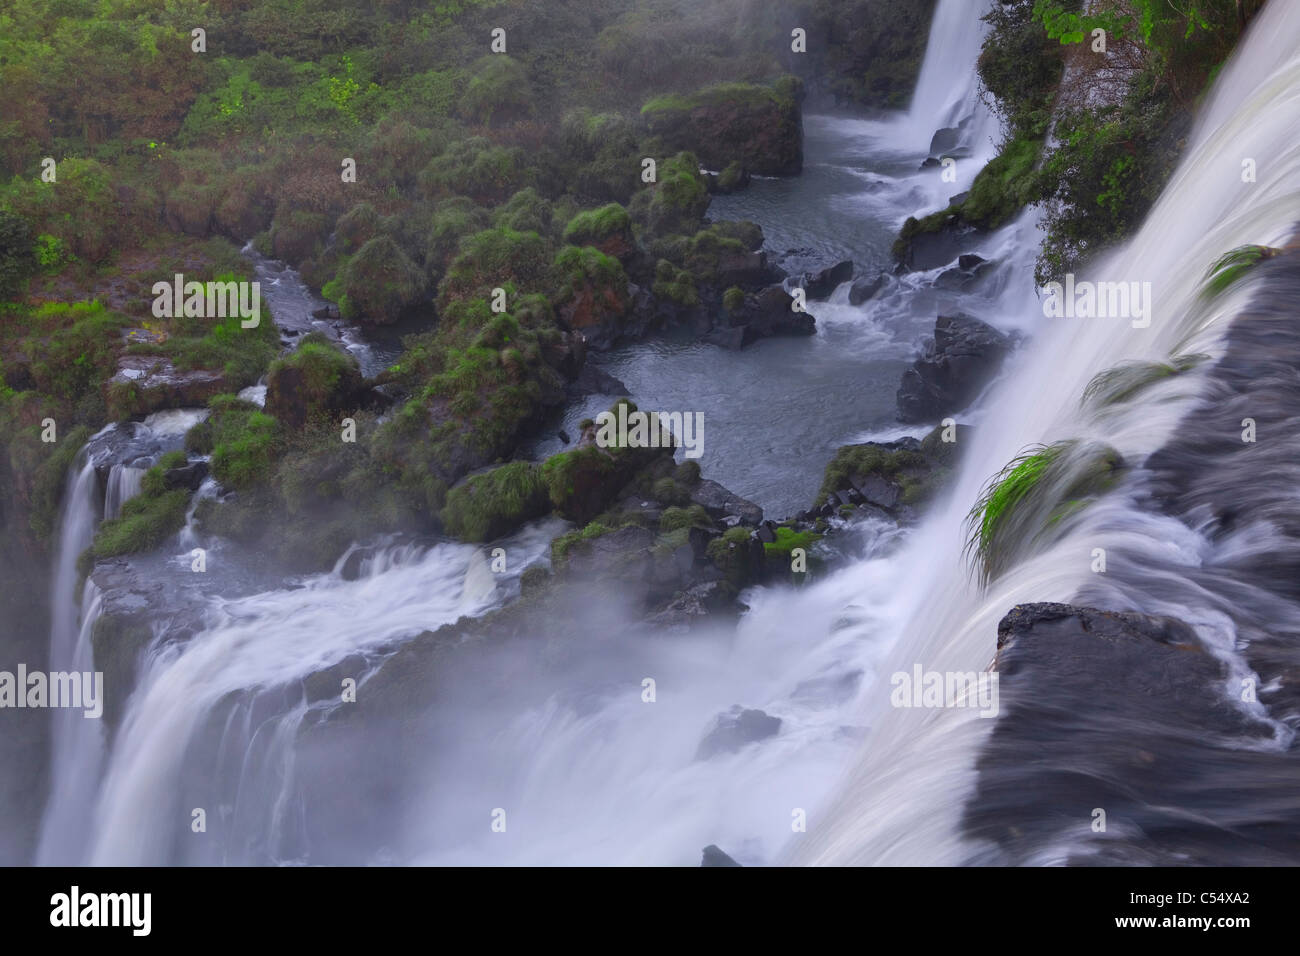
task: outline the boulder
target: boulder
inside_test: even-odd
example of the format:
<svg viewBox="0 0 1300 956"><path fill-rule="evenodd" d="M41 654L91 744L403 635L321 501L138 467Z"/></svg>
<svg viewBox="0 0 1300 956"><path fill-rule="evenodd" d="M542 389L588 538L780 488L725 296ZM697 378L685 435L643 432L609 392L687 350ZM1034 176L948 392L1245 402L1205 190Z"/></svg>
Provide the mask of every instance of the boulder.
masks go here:
<svg viewBox="0 0 1300 956"><path fill-rule="evenodd" d="M984 322L960 313L953 316L939 316L936 322L934 338L926 344L922 353L904 373L897 395L900 418L905 422L919 422L936 419L964 410L996 374L1012 346L1010 338Z"/></svg>
<svg viewBox="0 0 1300 956"><path fill-rule="evenodd" d="M809 312L792 310L793 297L779 285L774 285L755 293L746 295L740 309L724 318L728 324L713 330L712 335L718 338L726 336L733 342L738 340L741 347L759 339L776 335L811 335L815 333L815 319ZM738 337L727 329L744 329Z"/></svg>
<svg viewBox="0 0 1300 956"><path fill-rule="evenodd" d="M736 495L718 483L708 479L701 479L691 492L691 503L701 505L713 519L733 524L757 525L763 519L763 510L753 503Z"/></svg>
<svg viewBox="0 0 1300 956"><path fill-rule="evenodd" d="M839 285L852 279L854 274L854 264L849 260L843 260L834 265L814 273L805 273L801 280L801 284L809 299L827 299Z"/></svg>
<svg viewBox="0 0 1300 956"><path fill-rule="evenodd" d="M1278 832L1293 832L1299 815L1292 805L1280 812L1275 804L1263 813L1248 807L1227 780L1266 781L1283 770L1266 750L1275 730L1232 699L1227 666L1205 647L1192 627L1176 618L1055 603L1039 603L1014 606L997 628L998 718L977 761L977 788L968 803L964 825L968 835L1000 847L999 863L1026 863L1047 844L1062 847L1062 863L1200 865L1224 861L1278 862L1286 855L1276 841ZM1112 832L1088 834L1095 808L1104 808Z"/></svg>
<svg viewBox="0 0 1300 956"><path fill-rule="evenodd" d="M849 302L853 305L860 305L874 297L884 288L888 281L888 276L884 273L880 273L870 279L864 277L854 281L850 287L849 294Z"/></svg>

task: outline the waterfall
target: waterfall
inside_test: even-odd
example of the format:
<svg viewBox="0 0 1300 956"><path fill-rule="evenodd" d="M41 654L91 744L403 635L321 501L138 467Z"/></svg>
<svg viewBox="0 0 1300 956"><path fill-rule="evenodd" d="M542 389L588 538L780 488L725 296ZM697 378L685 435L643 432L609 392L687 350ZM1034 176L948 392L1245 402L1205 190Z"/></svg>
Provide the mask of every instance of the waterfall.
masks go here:
<svg viewBox="0 0 1300 956"><path fill-rule="evenodd" d="M509 571L497 573L479 548L453 543L389 543L348 551L333 570L231 598L208 590L201 619L172 634L161 617L106 755L81 726L57 729L53 790L40 841L42 862L155 865L347 862L690 865L713 842L743 863L959 864L983 859L960 820L976 781L975 760L995 722L963 708L892 708L890 676L902 670L984 672L994 659L997 621L1019 601L1073 601L1097 585L1089 563L1094 548L1160 551L1171 575L1211 548L1195 529L1140 513L1136 486L1143 461L1180 431L1252 290L1249 279L1211 301L1199 296L1207 266L1242 243L1282 244L1300 219L1300 150L1292 132L1300 96L1300 8L1275 2L1265 9L1210 92L1181 164L1138 235L1091 270L1093 280L1151 282L1155 308L1148 327L1124 319L1051 319L1003 273L1003 286L971 298L1000 326L1036 330L979 412L960 472L919 526L869 520L837 532L836 546L858 558L800 588L754 587L739 622L713 621L687 633L653 633L610 592L565 607L561 621L529 619L514 636L438 644L434 667L387 675L430 711L371 723L369 684L423 632L486 612L517 594L521 571L545 559L555 524L532 525L505 543ZM1064 440L1111 444L1135 470L1106 497L1059 523L1051 540L1024 539L1007 571L981 586L963 555L967 513L988 479L1028 445ZM973 158L962 161L962 182L973 176L995 124L978 100L974 70L987 2L940 0L917 92L908 114L885 121L847 121L910 174L937 129L956 126ZM93 470L87 464L71 477L56 575L52 660L72 666L87 652L102 596L88 584L79 626L71 602L76 559L94 527ZM1235 653L1231 621L1197 589L1117 588L1131 608L1186 619L1236 677L1249 671ZM1161 362L1194 352L1212 359L1121 404L1100 408L1081 401L1093 377L1130 360ZM714 750L701 746L737 707L760 711L779 726L771 735ZM1024 277L1036 230L1032 211L981 247ZM933 170L910 177L872 176L872 186L900 211L932 199ZM377 783L358 770L370 751L395 746L406 760ZM923 275L895 283L933 321ZM276 267L281 295L296 287L296 273ZM1241 182L1242 159L1258 161L1258 182ZM192 505L180 543L198 545ZM508 831L488 826L495 807L508 810ZM845 319L880 307L837 304ZM310 780L329 780L329 795L311 791ZM351 680L360 705L341 694ZM208 478L194 500L216 491Z"/></svg>
<svg viewBox="0 0 1300 956"><path fill-rule="evenodd" d="M87 582L79 605L75 600L78 556L90 545L98 519L100 501L94 463L84 450L70 469L64 497L59 542L56 550L51 593L51 627L49 665L51 671L92 671L90 637L98 613L98 596L92 583ZM75 861L75 848L83 844L87 832L86 801L92 797L100 721L85 719L80 711L71 708L53 711L53 754L50 784L51 799L43 819L37 853L37 863L62 865Z"/></svg>
<svg viewBox="0 0 1300 956"><path fill-rule="evenodd" d="M996 122L981 99L977 63L988 27L980 18L992 5L982 0L938 0L918 81L899 136L909 148L927 150L933 136L940 129L961 128L961 136L953 143L988 158L991 137L996 134Z"/></svg>
<svg viewBox="0 0 1300 956"><path fill-rule="evenodd" d="M111 466L107 482L104 505L104 518L107 520L120 517L121 509L125 502L139 494L142 487L142 479L148 469L116 463Z"/></svg>
<svg viewBox="0 0 1300 956"><path fill-rule="evenodd" d="M326 700L309 700L302 692L303 681L344 661L357 662L345 673L364 691L364 680L391 647L425 630L489 609L525 567L539 558L558 529L552 521L528 529L504 543L514 565L491 589L484 587L479 549L461 544L391 545L361 563L359 577L346 581L338 569L306 579L299 588L269 591L236 600L214 599L203 632L182 643L155 641L117 734L94 811L95 835L86 859L90 864L241 863L291 862L303 852L293 809L293 758L296 730L303 720L342 705L336 680ZM186 842L193 808L205 810L209 831L221 838Z"/></svg>
<svg viewBox="0 0 1300 956"><path fill-rule="evenodd" d="M1155 313L1148 329L1115 319L1050 319L1001 385L987 418L998 427L979 429L947 506L934 513L897 558L908 593L900 599L899 633L880 675L910 670L915 663L940 671L984 671L993 658L997 620L1021 601L1069 601L1090 582L1092 548L1116 544L1137 527L1131 487L1123 486L1084 513L1047 549L1031 555L982 591L961 562L964 516L983 483L1026 445L1072 438L1108 441L1130 462L1140 463L1172 435L1204 386L1204 370L1176 376L1127 403L1100 410L1084 408L1080 398L1092 377L1127 360L1167 361L1171 356L1200 353L1218 357L1227 325L1242 312L1250 294L1249 282L1206 303L1199 296L1206 270L1217 257L1243 243L1283 244L1300 218L1300 148L1293 134L1300 98L1300 6L1270 3L1258 18L1214 86L1179 167L1136 237L1091 270L1097 280L1150 281L1154 289ZM873 728L818 823L788 847L788 860L801 863L948 864L967 861L975 849L961 838L957 819L972 785L974 756L994 721L979 719L972 710L890 708L889 687L879 679L861 699L862 719ZM1247 157L1260 161L1259 181L1244 184L1241 165ZM1178 609L1189 623L1204 625L1208 609L1192 605Z"/></svg>

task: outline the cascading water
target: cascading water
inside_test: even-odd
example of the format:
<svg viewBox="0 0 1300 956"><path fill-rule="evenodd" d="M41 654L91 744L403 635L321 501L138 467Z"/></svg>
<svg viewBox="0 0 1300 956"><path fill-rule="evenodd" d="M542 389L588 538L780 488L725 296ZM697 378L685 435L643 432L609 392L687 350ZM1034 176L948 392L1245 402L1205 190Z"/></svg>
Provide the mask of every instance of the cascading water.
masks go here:
<svg viewBox="0 0 1300 956"><path fill-rule="evenodd" d="M901 635L883 672L909 671L916 663L935 671L983 671L993 657L997 620L1021 601L1069 601L1090 583L1092 549L1131 543L1135 528L1151 527L1133 504L1134 479L1077 517L1051 544L981 590L961 562L965 514L985 481L1028 444L1066 439L1101 440L1115 447L1129 462L1140 463L1174 434L1205 383L1203 371L1173 377L1129 402L1100 411L1080 405L1091 378L1128 360L1166 362L1173 356L1197 353L1219 356L1227 325L1244 310L1250 284L1208 302L1200 298L1207 267L1222 254L1245 243L1282 244L1300 218L1300 152L1293 125L1300 93L1300 7L1273 3L1264 10L1216 84L1182 163L1136 238L1093 270L1097 279L1152 282L1154 313L1149 328L1136 328L1126 319L1064 319L1051 321L1002 386L987 418L998 427L979 429L949 504L931 518L897 559L912 596L903 605ZM963 862L975 851L961 839L958 816L972 784L975 752L992 724L966 709L890 708L888 685L872 687L861 703L874 729L819 825L791 846L789 860L808 863L939 864ZM1202 629L1202 640L1226 654L1222 614L1194 604L1173 608L1152 600L1146 610L1173 613ZM1257 182L1242 182L1242 162L1249 157L1269 158ZM1196 548L1173 540L1165 547L1188 548L1190 564ZM1127 596L1140 601L1141 588Z"/></svg>
<svg viewBox="0 0 1300 956"><path fill-rule="evenodd" d="M105 521L120 516L122 506L126 501L140 493L142 486L142 480L147 468L116 463L111 466L105 494L104 511Z"/></svg>
<svg viewBox="0 0 1300 956"><path fill-rule="evenodd" d="M960 129L960 135L953 138L950 148L960 146L979 151L987 150L989 137L996 134L996 124L981 99L976 65L988 27L980 18L990 5L973 0L941 0L936 7L921 71L910 106L900 130L906 146L913 150L927 150L935 133L941 129Z"/></svg>
<svg viewBox="0 0 1300 956"><path fill-rule="evenodd" d="M505 597L515 576L543 553L556 528L532 528L506 544L512 571L495 575L476 548L389 546L345 575L346 555L334 572L240 598L213 598L201 627L183 641L157 636L115 735L94 802L93 832L73 856L90 863L228 863L319 862L692 864L705 844L718 843L743 862L959 863L981 851L964 838L959 815L975 781L974 758L992 723L965 709L892 709L888 676L919 663L928 670L983 671L993 658L997 620L1017 601L1071 600L1087 581L1092 547L1113 545L1137 521L1128 484L1070 520L1038 554L1027 541L1020 563L982 590L962 560L966 512L986 480L1030 442L1101 439L1136 464L1173 434L1204 382L1204 369L1169 378L1131 403L1102 413L1079 405L1089 380L1124 360L1220 352L1223 326L1241 311L1248 284L1204 306L1197 299L1204 270L1218 255L1243 242L1278 243L1300 215L1295 179L1300 159L1288 133L1300 85L1300 9L1268 7L1219 81L1183 164L1146 226L1124 253L1098 266L1098 278L1152 281L1158 307L1149 328L1133 329L1126 320L1043 320L1008 281L977 300L1005 326L1046 326L987 405L955 486L914 531L868 522L839 539L860 555L852 564L802 589L760 588L745 596L750 609L733 629L721 624L686 635L647 633L616 611L617 595L599 595L547 633L453 648L417 678L431 711L381 734L362 717L349 725L339 681L356 679L359 697L419 632L488 609ZM907 117L857 127L862 150L921 159L935 130L980 113L971 96L983 4L941 0L918 94ZM736 748L702 746L715 722L738 704L780 720L775 734ZM368 751L392 746L404 737L406 760L376 789L387 804L358 798L368 781L354 769ZM926 199L909 175L870 183L891 218ZM985 242L1005 264L1024 262L1033 221L1029 217ZM932 320L933 306L919 279L892 289ZM1257 184L1239 183L1243 156L1268 157ZM1213 614L1151 605L1200 625ZM854 321L851 307L836 299L829 323ZM190 831L193 809L206 811L206 835ZM322 832L319 812L327 804L340 822ZM509 815L507 831L489 826L497 808ZM791 821L803 817L808 833L791 838ZM332 792L313 792L307 781L324 779ZM182 547L199 541L188 521ZM643 695L646 678L658 688L652 702ZM72 805L61 787L53 805ZM1191 534L1170 540L1195 549ZM312 778L304 763L326 766Z"/></svg>
<svg viewBox="0 0 1300 956"><path fill-rule="evenodd" d="M242 863L291 861L303 852L291 810L293 747L298 726L310 715L322 716L342 701L337 682L326 699L307 699L303 679L352 658L358 662L348 674L364 693L365 678L396 643L464 616L481 613L503 598L524 567L538 559L557 529L547 521L503 543L513 557L510 571L494 574L483 566L477 549L463 544L392 545L362 562L356 580L343 578L346 554L334 572L309 578L298 587L212 603L201 633L182 643L154 642L116 738L95 808L95 835L86 858L91 864ZM215 840L185 842L192 807L205 808Z"/></svg>
<svg viewBox="0 0 1300 956"><path fill-rule="evenodd" d="M51 599L51 632L49 665L51 672L91 671L89 635L99 612L94 587L88 582L80 604L76 602L77 558L90 545L99 516L100 504L97 475L93 461L84 452L69 473L55 563ZM96 748L99 744L98 721L85 719L79 710L63 709L54 712L53 753L50 788L51 798L44 816L37 852L38 864L66 864L74 861L89 832L84 811L87 799L93 797L97 761Z"/></svg>

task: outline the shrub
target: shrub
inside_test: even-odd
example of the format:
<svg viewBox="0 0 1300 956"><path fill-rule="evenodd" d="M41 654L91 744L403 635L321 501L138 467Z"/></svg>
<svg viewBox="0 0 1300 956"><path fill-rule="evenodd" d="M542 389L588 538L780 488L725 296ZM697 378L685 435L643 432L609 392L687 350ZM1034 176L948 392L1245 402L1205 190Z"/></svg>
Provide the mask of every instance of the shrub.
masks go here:
<svg viewBox="0 0 1300 956"><path fill-rule="evenodd" d="M509 533L525 522L542 516L550 511L551 503L538 465L527 462L513 462L486 473L471 477L448 492L441 518L447 532L465 541L480 542L491 540Z"/></svg>

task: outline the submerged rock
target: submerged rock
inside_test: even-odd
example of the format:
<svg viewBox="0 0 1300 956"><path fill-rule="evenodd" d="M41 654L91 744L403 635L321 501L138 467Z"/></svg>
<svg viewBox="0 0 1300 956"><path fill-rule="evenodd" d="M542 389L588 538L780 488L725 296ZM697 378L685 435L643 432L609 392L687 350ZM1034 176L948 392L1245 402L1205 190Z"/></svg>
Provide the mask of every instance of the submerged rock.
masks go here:
<svg viewBox="0 0 1300 956"><path fill-rule="evenodd" d="M696 760L706 760L720 753L735 753L747 745L775 736L779 732L782 722L780 718L771 716L759 709L747 709L737 705L716 719L714 727L702 741L696 755Z"/></svg>
<svg viewBox="0 0 1300 956"><path fill-rule="evenodd" d="M849 301L851 305L860 305L876 296L888 282L888 276L884 273L879 273L874 278L868 279L864 277L853 281L849 291Z"/></svg>

